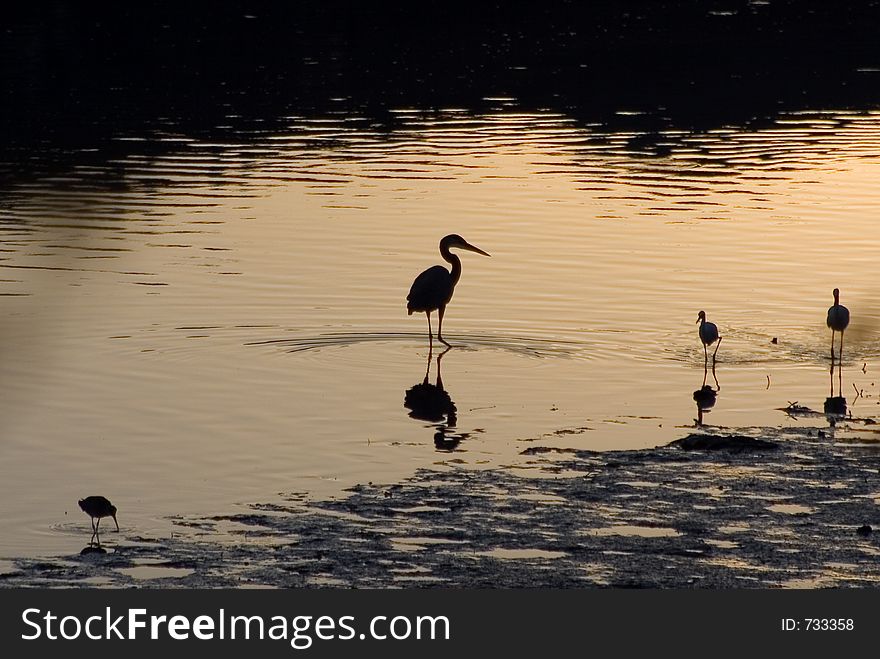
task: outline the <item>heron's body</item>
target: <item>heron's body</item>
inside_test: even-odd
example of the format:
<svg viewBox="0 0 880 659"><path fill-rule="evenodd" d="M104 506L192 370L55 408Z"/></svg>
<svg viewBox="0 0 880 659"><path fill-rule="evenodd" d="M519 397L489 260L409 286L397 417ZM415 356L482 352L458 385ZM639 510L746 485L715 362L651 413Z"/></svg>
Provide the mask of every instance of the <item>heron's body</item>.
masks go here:
<svg viewBox="0 0 880 659"><path fill-rule="evenodd" d="M407 310L410 315L414 312L430 312L448 304L452 297L454 289L460 275L460 266L457 273L452 273L441 265L435 265L420 274L413 283L408 296Z"/></svg>
<svg viewBox="0 0 880 659"><path fill-rule="evenodd" d="M833 289L834 303L828 310L826 321L827 326L832 330L832 341L831 352L832 362L834 359L834 332L841 332L840 347L840 355L842 359L843 341L843 334L850 321L850 314L849 309L839 303L839 289Z"/></svg>
<svg viewBox="0 0 880 659"><path fill-rule="evenodd" d="M457 234L452 234L444 237L440 242L439 250L444 259L452 265L451 271L438 264L424 271L414 280L407 298L407 310L410 315L414 312L425 312L427 317L429 330L429 342L433 340L430 318L431 311L438 310L439 324L437 337L443 344L450 345L442 338L442 322L446 306L450 301L461 275L461 262L458 256L451 252L451 248L459 248L489 256L486 252L470 244Z"/></svg>
<svg viewBox="0 0 880 659"><path fill-rule="evenodd" d="M705 311L700 311L698 315L698 322L700 323L699 332L699 336L704 346L704 354L708 362L708 347L717 341L718 343L713 354L713 363L722 339L720 335L716 324L707 321Z"/></svg>
<svg viewBox="0 0 880 659"><path fill-rule="evenodd" d="M97 533L98 528L101 518L108 517L113 517L118 532L119 528L116 518L117 509L109 500L102 496L90 496L78 501L79 506L91 519L93 531Z"/></svg>

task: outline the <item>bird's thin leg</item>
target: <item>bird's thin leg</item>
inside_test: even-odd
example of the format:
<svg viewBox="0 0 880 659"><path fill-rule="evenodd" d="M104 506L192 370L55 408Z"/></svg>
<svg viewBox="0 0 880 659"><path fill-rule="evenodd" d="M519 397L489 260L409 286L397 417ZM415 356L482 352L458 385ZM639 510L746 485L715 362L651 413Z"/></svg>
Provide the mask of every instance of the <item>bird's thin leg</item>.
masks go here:
<svg viewBox="0 0 880 659"><path fill-rule="evenodd" d="M834 367L834 363L832 362L830 370L830 397L834 397L833 381Z"/></svg>
<svg viewBox="0 0 880 659"><path fill-rule="evenodd" d="M708 357L707 346L704 342L704 365L707 365L708 363Z"/></svg>
<svg viewBox="0 0 880 659"><path fill-rule="evenodd" d="M445 311L445 306L441 306L438 311L439 315L438 340L447 346L451 346L448 342L442 338L442 322Z"/></svg>
<svg viewBox="0 0 880 659"><path fill-rule="evenodd" d="M839 362L843 363L842 362L843 348L844 332L842 330L840 333L840 341Z"/></svg>
<svg viewBox="0 0 880 659"><path fill-rule="evenodd" d="M713 361L713 366L712 370L713 376L716 386L716 391L720 393L720 384L719 384L715 370L715 364Z"/></svg>
<svg viewBox="0 0 880 659"><path fill-rule="evenodd" d="M429 346L432 347L433 339L432 329L431 325L430 316L430 311L427 311L426 314L429 331Z"/></svg>
<svg viewBox="0 0 880 659"><path fill-rule="evenodd" d="M834 349L834 340L835 330L832 330L831 351L831 355L832 363L835 358Z"/></svg>
<svg viewBox="0 0 880 659"><path fill-rule="evenodd" d="M437 359L437 373L436 386L443 390L443 386L441 374L441 358L452 348L448 347L438 354Z"/></svg>
<svg viewBox="0 0 880 659"><path fill-rule="evenodd" d="M708 363L706 360L704 363L704 377L702 385L704 388L706 385L708 373Z"/></svg>
<svg viewBox="0 0 880 659"><path fill-rule="evenodd" d="M429 353L427 361L426 372L424 377L423 384L429 384L430 370L432 359L432 351L433 347L431 344L429 348Z"/></svg>
<svg viewBox="0 0 880 659"><path fill-rule="evenodd" d="M714 370L715 357L716 359L717 352L723 337L719 337L717 343L715 350L713 353L713 368Z"/></svg>

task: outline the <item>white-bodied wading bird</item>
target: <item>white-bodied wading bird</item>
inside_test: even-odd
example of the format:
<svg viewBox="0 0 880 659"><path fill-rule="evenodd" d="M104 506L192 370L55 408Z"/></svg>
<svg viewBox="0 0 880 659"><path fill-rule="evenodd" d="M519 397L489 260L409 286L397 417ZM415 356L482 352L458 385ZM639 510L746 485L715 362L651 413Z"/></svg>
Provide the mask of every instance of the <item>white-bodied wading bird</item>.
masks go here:
<svg viewBox="0 0 880 659"><path fill-rule="evenodd" d="M839 303L839 289L835 288L833 291L834 303L828 310L826 322L827 326L832 329L831 354L832 362L835 358L834 351L834 332L840 332L840 358L842 361L843 341L843 334L850 321L850 314L849 309Z"/></svg>
<svg viewBox="0 0 880 659"><path fill-rule="evenodd" d="M704 346L705 361L708 362L708 347L717 341L718 343L713 354L713 363L722 339L719 335L717 325L706 320L706 312L701 310L699 313L697 322L700 323L699 332L699 336Z"/></svg>

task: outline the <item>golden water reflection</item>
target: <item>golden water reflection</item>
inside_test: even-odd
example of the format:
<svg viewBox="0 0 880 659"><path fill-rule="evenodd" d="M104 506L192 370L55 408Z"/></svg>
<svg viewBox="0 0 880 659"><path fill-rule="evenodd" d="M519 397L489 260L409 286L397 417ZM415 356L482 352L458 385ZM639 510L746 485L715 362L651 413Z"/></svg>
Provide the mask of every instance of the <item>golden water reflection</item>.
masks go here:
<svg viewBox="0 0 880 659"><path fill-rule="evenodd" d="M2 428L0 495L0 552L11 554L80 540L43 533L88 489L118 499L135 529L162 534L171 512L223 512L229 505L294 490L329 496L356 482L396 480L422 466L516 465L529 461L520 452L534 444L607 450L662 445L692 425L694 384L702 375L703 351L692 320L704 308L725 336L717 367L724 381L723 403L712 407L712 425L761 426L816 423L815 419L780 413L788 401L823 410L829 366L824 315L832 288L840 287L853 314L837 396L861 390L851 412L869 418L880 408L873 371L880 346L876 217L880 208L880 113L803 113L784 116L767 129L724 128L695 135L672 130L655 134L609 133L553 113L526 113L504 106L496 113L397 111L398 130L375 131L357 117L293 118L286 133L214 144L183 137L162 157L135 142L125 158L11 186L0 209L0 302L3 306L0 416ZM401 414L401 392L412 391L415 365L429 363L422 318L405 314L405 294L414 276L435 261L440 237L455 231L492 253L493 259L467 260L443 328L457 348L443 358L445 414L437 421ZM456 425L466 418L468 441Z"/></svg>

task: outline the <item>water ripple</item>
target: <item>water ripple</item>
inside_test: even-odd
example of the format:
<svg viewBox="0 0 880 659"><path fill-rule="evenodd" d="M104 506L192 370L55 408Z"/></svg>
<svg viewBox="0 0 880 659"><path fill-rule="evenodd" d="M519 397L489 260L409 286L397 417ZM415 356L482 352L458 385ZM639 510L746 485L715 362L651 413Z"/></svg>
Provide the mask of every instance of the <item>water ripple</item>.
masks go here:
<svg viewBox="0 0 880 659"><path fill-rule="evenodd" d="M456 349L473 350L485 348L502 350L538 358L557 357L578 358L582 359L589 358L586 344L572 341L534 337L493 334L482 334L464 333L448 337ZM330 332L317 335L292 338L272 339L250 342L245 345L254 346L277 346L293 353L368 343L380 343L399 342L425 344L425 332L379 332ZM442 344L436 342L435 349L439 350L443 348Z"/></svg>

